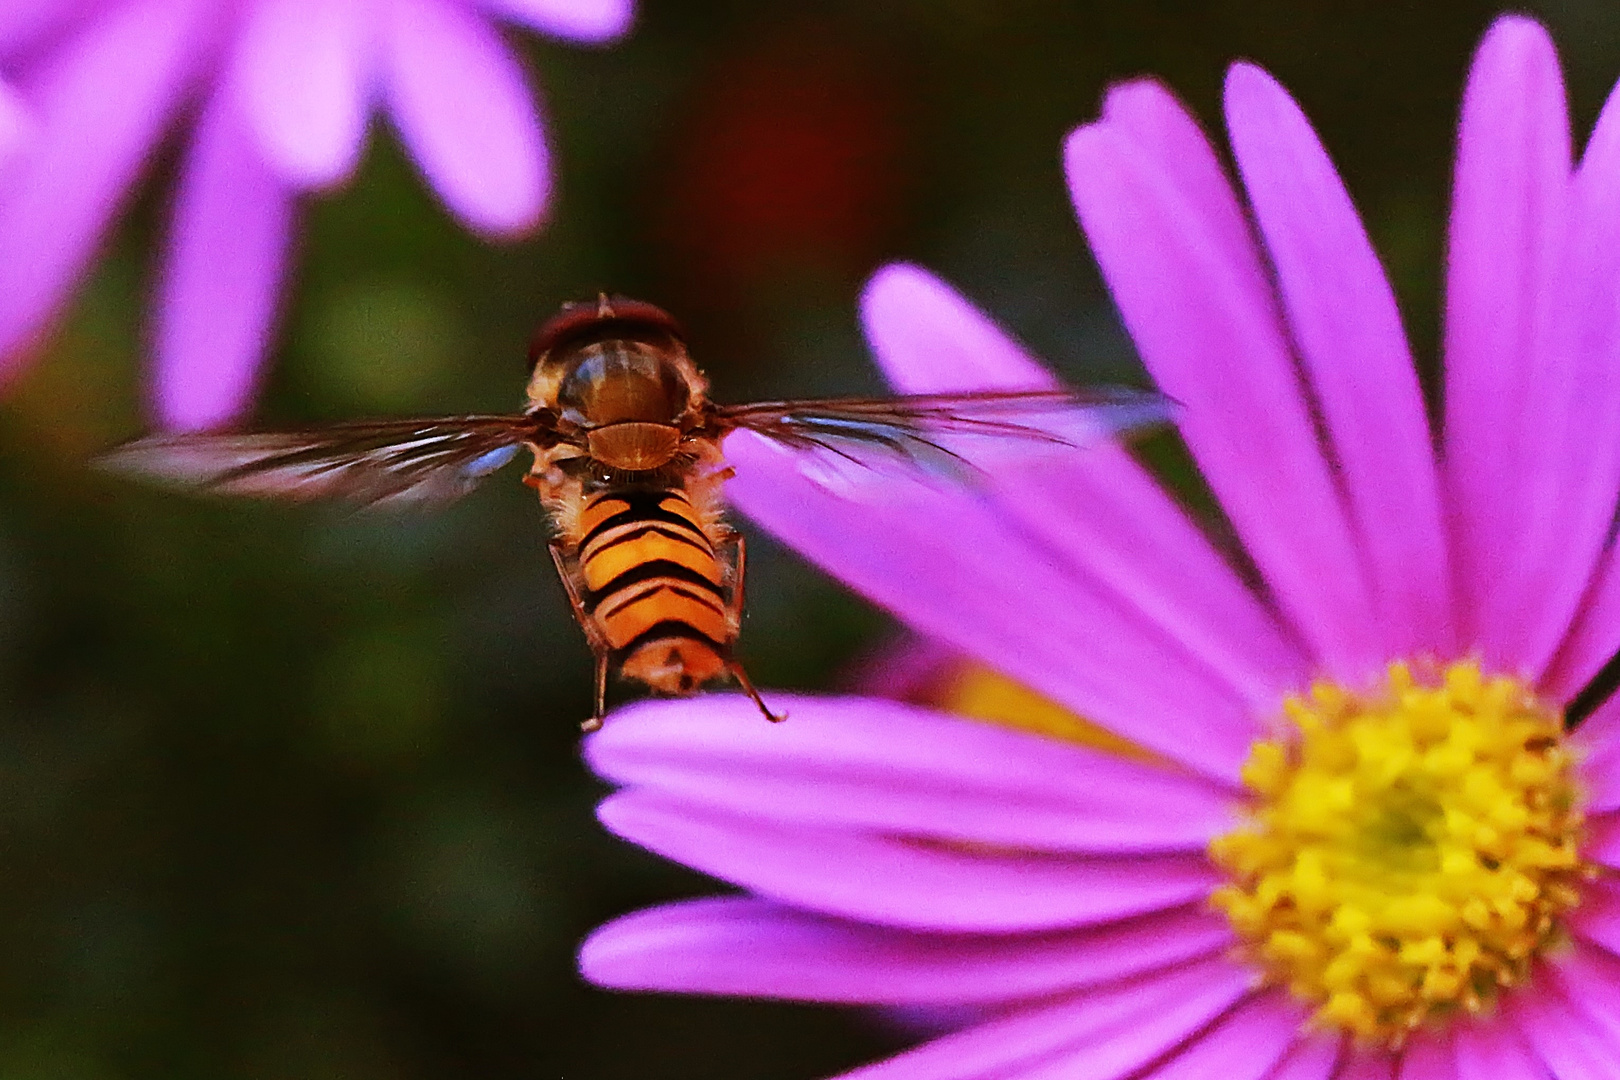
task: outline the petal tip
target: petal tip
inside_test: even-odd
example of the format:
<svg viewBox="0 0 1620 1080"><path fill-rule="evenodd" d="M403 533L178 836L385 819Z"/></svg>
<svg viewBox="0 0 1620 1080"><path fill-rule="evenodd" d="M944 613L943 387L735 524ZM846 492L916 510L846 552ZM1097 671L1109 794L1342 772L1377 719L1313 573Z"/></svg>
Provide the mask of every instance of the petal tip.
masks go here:
<svg viewBox="0 0 1620 1080"><path fill-rule="evenodd" d="M628 985L622 963L623 950L617 947L619 943L617 929L623 920L617 920L595 928L579 945L576 952L576 969L583 980L595 986L613 989L625 989Z"/></svg>
<svg viewBox="0 0 1620 1080"><path fill-rule="evenodd" d="M884 318L911 308L918 299L939 290L942 284L938 278L920 265L902 260L883 265L871 274L862 288L857 302L862 323L870 326L874 319Z"/></svg>
<svg viewBox="0 0 1620 1080"><path fill-rule="evenodd" d="M1143 106L1158 106L1175 101L1174 93L1158 78L1144 76L1113 83L1104 92L1101 113L1101 120L1118 119L1121 114L1130 112Z"/></svg>
<svg viewBox="0 0 1620 1080"><path fill-rule="evenodd" d="M595 18L587 25L579 26L573 40L583 44L606 44L621 38L629 32L635 21L635 5L628 0L602 5Z"/></svg>
<svg viewBox="0 0 1620 1080"><path fill-rule="evenodd" d="M1067 181L1072 193L1080 179L1088 171L1112 154L1117 145L1118 135L1106 121L1095 121L1076 128L1065 137L1062 150L1062 160Z"/></svg>
<svg viewBox="0 0 1620 1080"><path fill-rule="evenodd" d="M1264 68L1255 62L1246 60L1239 60L1232 63L1227 70L1223 87L1227 105L1229 109L1234 96L1263 94L1282 90L1281 84Z"/></svg>
<svg viewBox="0 0 1620 1080"><path fill-rule="evenodd" d="M1487 29L1476 52L1474 63L1476 68L1486 64L1510 67L1528 63L1557 64L1556 47L1548 30L1540 21L1531 16L1518 13L1507 13L1496 18Z"/></svg>
<svg viewBox="0 0 1620 1080"><path fill-rule="evenodd" d="M1507 12L1499 15L1492 21L1485 34L1483 42L1488 44L1494 40L1517 40L1525 42L1544 42L1551 45L1551 37L1544 24L1538 19L1531 15L1519 12Z"/></svg>

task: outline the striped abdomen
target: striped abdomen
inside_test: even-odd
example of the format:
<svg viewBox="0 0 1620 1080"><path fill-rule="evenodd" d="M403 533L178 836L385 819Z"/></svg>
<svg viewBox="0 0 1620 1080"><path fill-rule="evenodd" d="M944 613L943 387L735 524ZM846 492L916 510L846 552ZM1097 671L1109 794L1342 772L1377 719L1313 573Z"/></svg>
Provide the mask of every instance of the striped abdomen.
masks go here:
<svg viewBox="0 0 1620 1080"><path fill-rule="evenodd" d="M726 672L730 648L737 635L737 624L728 602L728 576L695 508L679 489L632 489L591 495L579 517L581 538L574 557L585 589L581 601L585 615L592 621L622 674L666 693L686 693Z"/></svg>

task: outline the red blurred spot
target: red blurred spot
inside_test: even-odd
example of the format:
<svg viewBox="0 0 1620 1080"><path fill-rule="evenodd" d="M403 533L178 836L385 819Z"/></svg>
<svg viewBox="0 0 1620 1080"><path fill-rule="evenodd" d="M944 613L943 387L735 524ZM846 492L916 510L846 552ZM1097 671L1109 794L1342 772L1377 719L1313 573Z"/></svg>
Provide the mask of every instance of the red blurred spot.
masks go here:
<svg viewBox="0 0 1620 1080"><path fill-rule="evenodd" d="M899 223L911 155L901 94L891 64L815 27L770 39L732 54L710 71L695 92L692 107L677 137L666 174L650 177L658 207L659 231L673 260L677 288L695 295L712 289L726 294L762 275L776 275L807 267L853 279L864 273L884 252Z"/></svg>

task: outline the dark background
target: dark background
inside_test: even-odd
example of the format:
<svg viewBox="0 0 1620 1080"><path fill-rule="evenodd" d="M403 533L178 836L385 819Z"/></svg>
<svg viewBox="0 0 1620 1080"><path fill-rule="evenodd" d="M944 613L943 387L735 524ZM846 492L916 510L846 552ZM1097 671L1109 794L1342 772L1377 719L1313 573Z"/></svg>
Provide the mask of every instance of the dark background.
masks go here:
<svg viewBox="0 0 1620 1080"><path fill-rule="evenodd" d="M122 1078L808 1078L837 1072L901 1044L897 1030L852 1010L605 994L580 985L572 949L594 924L637 907L716 886L605 836L590 813L601 790L577 760L577 723L588 711L589 656L552 574L536 500L510 475L438 517L355 517L333 511L199 502L129 487L83 469L87 454L139 430L140 324L168 168L162 163L43 361L0 407L0 1080ZM647 0L629 39L600 51L520 38L550 117L562 192L548 227L528 243L489 248L452 225L380 128L354 185L308 207L300 264L260 421L281 424L369 415L506 409L519 402L526 336L559 302L608 288L655 300L681 313L722 400L877 389L853 315L859 282L884 259L913 258L949 276L1074 379L1138 377L1070 213L1057 158L1063 133L1092 116L1109 81L1156 72L1216 128L1223 66L1236 56L1260 60L1296 92L1343 169L1399 291L1419 355L1434 363L1451 137L1467 59L1495 9L1477 3L1059 3L1052 0L906 0L788 4ZM763 685L831 688L887 630L885 619L766 540L753 542L744 656ZM1602 0L1540 5L1560 44L1583 134L1620 68L1620 11Z"/></svg>

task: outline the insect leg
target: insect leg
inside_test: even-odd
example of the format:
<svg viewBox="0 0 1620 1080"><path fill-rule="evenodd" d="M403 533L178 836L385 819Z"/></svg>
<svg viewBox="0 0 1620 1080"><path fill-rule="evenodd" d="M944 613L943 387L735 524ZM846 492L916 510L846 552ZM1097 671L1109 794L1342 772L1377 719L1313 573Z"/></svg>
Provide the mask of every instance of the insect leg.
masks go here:
<svg viewBox="0 0 1620 1080"><path fill-rule="evenodd" d="M606 694L609 660L606 650L596 650L596 657L594 711L593 716L588 720L581 723L581 730L588 733L601 728L606 709Z"/></svg>
<svg viewBox="0 0 1620 1080"><path fill-rule="evenodd" d="M730 616L735 625L740 626L744 597L744 583L746 560L745 538L739 533L732 532L725 544L731 548L731 596L729 600ZM786 719L786 714L776 714L770 710L738 661L728 658L727 667L740 686L756 705L767 720L774 722L780 722Z"/></svg>
<svg viewBox="0 0 1620 1080"><path fill-rule="evenodd" d="M605 713L605 702L610 650L606 642L602 640L584 607L573 575L571 561L558 544L553 542L548 547L577 622L586 636L596 663L594 708L592 717L581 723L581 730L588 733L600 729Z"/></svg>
<svg viewBox="0 0 1620 1080"><path fill-rule="evenodd" d="M766 704L758 691L746 674L741 665L736 660L728 660L728 669L732 675L768 721L778 723L787 720L787 714L783 713L779 714L772 712Z"/></svg>

